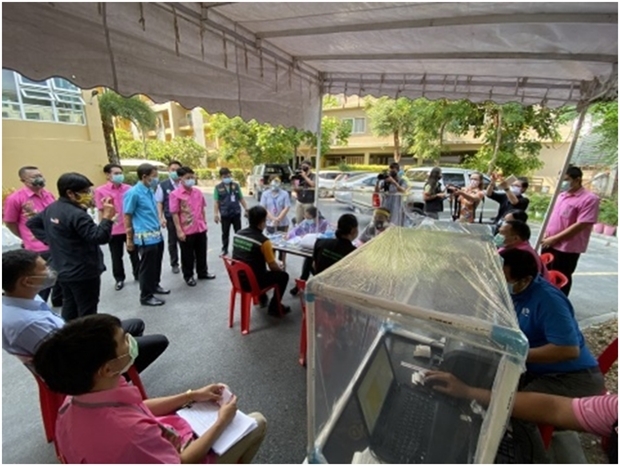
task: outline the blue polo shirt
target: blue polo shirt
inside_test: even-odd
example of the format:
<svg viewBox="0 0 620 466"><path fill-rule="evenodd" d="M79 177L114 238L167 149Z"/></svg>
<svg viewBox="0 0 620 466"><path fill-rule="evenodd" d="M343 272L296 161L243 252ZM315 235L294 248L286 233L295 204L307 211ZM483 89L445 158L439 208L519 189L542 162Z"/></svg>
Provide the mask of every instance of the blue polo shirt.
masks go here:
<svg viewBox="0 0 620 466"><path fill-rule="evenodd" d="M529 372L541 374L574 372L599 366L587 347L583 336L574 317L574 310L568 298L559 290L547 281L537 276L526 290L512 297L521 330L527 337L530 348L537 348L550 343L560 346L578 346L581 354L575 359L556 363L540 364L526 364Z"/></svg>
<svg viewBox="0 0 620 466"><path fill-rule="evenodd" d="M154 192L139 181L138 183L125 193L123 200L123 210L124 214L132 215L132 220L134 232L134 244L141 246L155 245L163 241L160 224Z"/></svg>
<svg viewBox="0 0 620 466"><path fill-rule="evenodd" d="M59 315L55 314L43 300L38 296L33 299L17 298L2 296L2 345L4 350L11 354L26 356L32 356L40 344L51 332L64 326L65 322Z"/></svg>

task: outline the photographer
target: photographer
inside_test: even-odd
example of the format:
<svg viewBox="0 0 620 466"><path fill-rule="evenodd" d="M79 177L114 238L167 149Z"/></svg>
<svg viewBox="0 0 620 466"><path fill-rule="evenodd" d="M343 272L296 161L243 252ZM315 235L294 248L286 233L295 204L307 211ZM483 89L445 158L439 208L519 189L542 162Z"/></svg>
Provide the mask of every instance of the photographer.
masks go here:
<svg viewBox="0 0 620 466"><path fill-rule="evenodd" d="M387 208L392 214L393 223L400 226L402 225L402 216L401 212L402 194L406 192L407 184L404 178L399 177L401 173L399 163L393 162L390 165L388 170L378 175L376 187L374 192L382 194L381 207Z"/></svg>
<svg viewBox="0 0 620 466"><path fill-rule="evenodd" d="M507 213L512 210L517 210L526 211L529 204L529 199L523 196L529 186L528 178L524 177L520 177L513 181L511 185L508 184L508 180L503 180L497 172L491 174L491 182L487 188L486 192L486 196L500 204L497 216L494 221L496 234L498 230L498 224ZM505 192L503 194L495 191L496 185Z"/></svg>
<svg viewBox="0 0 620 466"><path fill-rule="evenodd" d="M295 215L297 224L301 223L304 219L304 214L307 207L311 207L315 201L315 183L316 177L311 168L311 162L306 160L301 165L301 170L297 170L292 179L298 182L295 189L294 189L297 199Z"/></svg>
<svg viewBox="0 0 620 466"><path fill-rule="evenodd" d="M440 167L434 167L431 171L424 186L423 198L425 202L424 211L427 216L434 219L438 219L438 214L444 210L443 203L448 194L444 189L440 181L442 177L442 173Z"/></svg>

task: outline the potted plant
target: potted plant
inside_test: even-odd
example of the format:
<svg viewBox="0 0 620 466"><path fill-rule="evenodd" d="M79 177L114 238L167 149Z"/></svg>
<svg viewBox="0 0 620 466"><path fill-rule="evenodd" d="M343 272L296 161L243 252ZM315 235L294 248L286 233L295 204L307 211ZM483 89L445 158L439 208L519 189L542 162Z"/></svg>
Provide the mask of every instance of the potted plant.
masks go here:
<svg viewBox="0 0 620 466"><path fill-rule="evenodd" d="M602 200L600 207L598 221L604 225L603 234L609 236L613 236L616 230L618 222L618 206L616 198L608 198Z"/></svg>

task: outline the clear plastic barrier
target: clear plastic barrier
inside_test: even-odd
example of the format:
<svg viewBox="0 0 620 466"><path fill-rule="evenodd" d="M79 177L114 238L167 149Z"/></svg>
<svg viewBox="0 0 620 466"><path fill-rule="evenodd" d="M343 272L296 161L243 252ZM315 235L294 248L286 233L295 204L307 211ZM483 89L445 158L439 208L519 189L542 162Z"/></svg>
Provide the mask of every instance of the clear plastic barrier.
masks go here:
<svg viewBox="0 0 620 466"><path fill-rule="evenodd" d="M524 367L527 342L519 329L495 248L478 229L466 227L451 231L452 225L443 228L436 221L432 228L391 228L308 282L309 368L309 461L314 462L345 463L469 463L493 460L503 434L517 380ZM493 389L492 404L486 409L442 395L423 383L425 370L449 371L470 385Z"/></svg>

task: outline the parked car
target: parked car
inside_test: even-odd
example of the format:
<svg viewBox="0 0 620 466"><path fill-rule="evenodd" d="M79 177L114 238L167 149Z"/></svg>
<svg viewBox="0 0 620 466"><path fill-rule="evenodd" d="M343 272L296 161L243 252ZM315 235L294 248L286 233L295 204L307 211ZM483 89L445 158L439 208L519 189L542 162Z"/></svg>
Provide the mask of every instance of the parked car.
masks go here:
<svg viewBox="0 0 620 466"><path fill-rule="evenodd" d="M343 172L335 179L334 186L334 190L336 189L349 180L354 177L364 174L368 174L371 172L361 171L351 171L347 172Z"/></svg>
<svg viewBox="0 0 620 466"><path fill-rule="evenodd" d="M253 194L257 201L259 201L264 190L269 189L270 183L272 179L277 177L281 180L283 189L290 191L291 187L291 177L293 174L291 167L287 164L261 164L254 167L252 172L248 179L248 186L251 194Z"/></svg>
<svg viewBox="0 0 620 466"><path fill-rule="evenodd" d="M349 178L347 181L335 188L334 195L336 201L347 205L351 208L354 208L353 199L353 195L357 199L361 196L357 191L361 191L365 194L371 192L367 190L372 187L373 191L376 183L378 174L374 173L366 173Z"/></svg>
<svg viewBox="0 0 620 466"><path fill-rule="evenodd" d="M334 187L336 180L342 173L341 171L335 171L325 170L323 171L319 171L318 175L319 181L318 193L320 198L334 197Z"/></svg>
<svg viewBox="0 0 620 466"><path fill-rule="evenodd" d="M407 170L405 176L408 186L407 204L411 208L424 209L423 189L432 167L420 167ZM442 169L442 183L444 186L451 185L462 187L469 185L469 176L475 170L447 167ZM373 202L374 184L371 185L365 185L352 195L351 203L353 208L363 212L372 210L373 206ZM483 206L483 221L489 221L495 218L499 208L499 204L489 198L485 198ZM440 213L439 218L444 220L451 219L450 201L448 197L444 202L444 212ZM489 176L483 175L485 188L490 182ZM477 220L479 217L479 210L477 213Z"/></svg>

